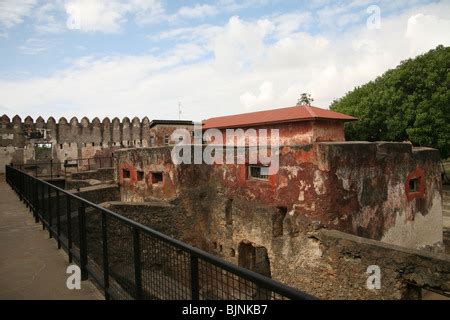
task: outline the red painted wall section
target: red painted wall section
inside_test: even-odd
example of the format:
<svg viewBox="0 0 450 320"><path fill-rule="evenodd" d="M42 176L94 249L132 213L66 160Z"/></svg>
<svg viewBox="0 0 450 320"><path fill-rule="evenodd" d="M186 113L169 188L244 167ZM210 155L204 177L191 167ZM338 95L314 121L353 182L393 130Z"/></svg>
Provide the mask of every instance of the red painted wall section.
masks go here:
<svg viewBox="0 0 450 320"><path fill-rule="evenodd" d="M167 162L164 166L163 179L163 194L167 197L171 197L176 195L177 191L176 181L174 181L174 178L176 173L172 164L168 163Z"/></svg>
<svg viewBox="0 0 450 320"><path fill-rule="evenodd" d="M426 189L426 183L425 174L423 169L419 167L418 167L414 170L407 176L405 184L405 191L408 201L411 201L415 199L422 199L425 197ZM418 183L418 190L414 192L410 189L410 183L412 179L417 179Z"/></svg>
<svg viewBox="0 0 450 320"><path fill-rule="evenodd" d="M313 121L305 121L286 123L273 124L243 128L241 128L245 131L249 129L254 129L258 134L261 129L267 129L267 141L269 145L271 141L271 130L275 129L279 130L279 141L280 145L294 145L309 144L314 142L327 141L345 141L344 128L344 122L340 121L320 120ZM223 137L223 142L228 144L232 143L237 144L237 141L235 137L226 135L226 129L221 129ZM246 144L250 145L259 143L259 135L255 141L246 140ZM219 143L211 138L212 139L207 139L207 143Z"/></svg>
<svg viewBox="0 0 450 320"><path fill-rule="evenodd" d="M137 181L137 171L135 167L131 164L127 162L125 162L119 164L118 169L119 178L119 182L121 185L125 183L123 182L126 180L130 186L134 186ZM123 177L124 169L129 170L130 174L130 178L125 178Z"/></svg>
<svg viewBox="0 0 450 320"><path fill-rule="evenodd" d="M344 122L340 121L315 121L312 126L313 128L313 141L317 142L334 141L345 141Z"/></svg>

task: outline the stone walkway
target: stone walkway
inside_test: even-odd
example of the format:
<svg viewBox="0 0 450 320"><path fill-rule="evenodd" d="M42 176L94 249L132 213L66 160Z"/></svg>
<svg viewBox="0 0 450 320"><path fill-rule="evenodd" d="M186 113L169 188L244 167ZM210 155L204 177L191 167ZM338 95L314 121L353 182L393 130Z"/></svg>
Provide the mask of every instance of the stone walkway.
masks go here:
<svg viewBox="0 0 450 320"><path fill-rule="evenodd" d="M66 287L68 258L65 252L57 249L57 245L55 239L49 239L48 232L42 230L42 225L35 223L32 215L5 181L4 175L0 175L0 299L13 299L52 300L56 299L71 300L96 300L103 299L103 294L89 281L82 281L80 290L70 290Z"/></svg>

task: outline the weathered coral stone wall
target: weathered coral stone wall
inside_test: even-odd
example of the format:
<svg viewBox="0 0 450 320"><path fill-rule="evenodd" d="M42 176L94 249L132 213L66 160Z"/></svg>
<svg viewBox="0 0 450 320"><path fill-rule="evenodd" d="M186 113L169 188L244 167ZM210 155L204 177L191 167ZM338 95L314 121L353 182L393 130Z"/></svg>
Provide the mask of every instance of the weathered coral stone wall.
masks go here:
<svg viewBox="0 0 450 320"><path fill-rule="evenodd" d="M442 222L439 217L440 178L437 151L430 149L412 149L410 144L394 143L319 143L305 146L284 146L280 152L280 172L268 181L253 181L246 179L245 165L172 165L169 148L134 149L117 151L119 182L122 201L130 202L124 207L118 205L117 209L124 213L141 212L141 217L134 217L139 221L241 266L247 252L241 249L249 245L267 254L268 276L323 298L357 298L370 299L407 297L412 293L407 283L413 277L403 266L416 262L411 268L422 277L416 280L418 286L428 286L448 290L448 269L447 260L431 260L414 249L396 261L396 249L377 240L414 248L442 241ZM368 290L365 285L367 279L366 268L372 264L381 264L385 285L382 290ZM324 238L319 231L333 229L376 240L359 249L353 242L365 242L364 238L339 239ZM412 198L407 193L408 179L423 171L425 188ZM166 219L145 206L156 200L164 200L173 207ZM163 171L163 180L156 190L148 177L155 171ZM123 168L130 171L130 178L121 178ZM145 172L142 181L135 179L139 170ZM427 271L433 264L442 275ZM253 270L260 271L262 265L255 265ZM347 270L345 278L337 273ZM133 204L147 209L133 209Z"/></svg>
<svg viewBox="0 0 450 320"><path fill-rule="evenodd" d="M294 233L306 228L311 225L339 230L356 235L413 248L434 245L442 240L441 180L439 166L439 154L435 149L413 148L407 143L324 142L300 146L282 146L280 152L280 168L277 174L269 177L267 181L248 178L246 164L202 165L186 165L176 166L171 162L170 148L135 149L116 152L118 163L118 172L122 201L133 202L149 201L153 199L171 199L178 196L187 189L202 184L211 188L219 188L226 198L249 201L286 211L284 220L288 221ZM411 178L419 180L418 192L408 192ZM152 177L154 172L161 172L164 178L162 182L155 183ZM124 168L130 173L129 178L123 178ZM137 176L138 171L142 172L139 180ZM197 173L192 174L193 167Z"/></svg>
<svg viewBox="0 0 450 320"><path fill-rule="evenodd" d="M129 203L111 203L110 208L151 227L241 266L247 252L241 248L250 246L268 254L266 263L252 265L253 270L260 272L262 266L269 266L268 276L321 298L334 299L393 299L417 297L420 287L445 291L449 289L449 257L387 244L380 241L391 230L383 219L370 221L380 215L387 217L398 210L404 218L413 213L415 221L385 220L396 223L392 228L409 227L408 222L417 230L419 216L435 215L426 204L428 195L407 200L405 185L411 168L423 168L427 184L425 194L430 193L430 199L441 191L433 184L439 182L433 150L412 150L410 144L354 143L286 147L281 153L281 169L272 187L270 182L238 181L236 166L173 165L170 160L170 148L122 150L116 153L119 173L123 167L132 172L144 170L144 180L139 182L128 178L120 180L121 198ZM380 290L370 290L366 287L367 269L371 264L380 266L382 274L382 286ZM153 170L164 170L163 186L167 183L166 195L161 189L155 192L145 182ZM389 174L381 180L373 183L364 182L364 177L376 179L377 167L384 163ZM443 232L438 226L424 243L434 243ZM342 168L339 164L357 156L352 150L359 152L362 156ZM328 199L324 196L333 189L342 193ZM378 239L374 241L348 234L352 233ZM160 199L166 201L166 205L153 208ZM329 233L328 229L338 229L348 233ZM367 206L375 207L369 214L365 211ZM403 163L390 161L401 156ZM347 171L352 165L355 169L354 175ZM396 192L392 194L384 194L386 188ZM377 183L388 185L376 190ZM393 240L403 245L402 237ZM393 158L382 160L385 153ZM385 209L397 205L396 210ZM398 187L390 189L391 182ZM400 165L405 168L393 170ZM381 226L373 228L377 222Z"/></svg>

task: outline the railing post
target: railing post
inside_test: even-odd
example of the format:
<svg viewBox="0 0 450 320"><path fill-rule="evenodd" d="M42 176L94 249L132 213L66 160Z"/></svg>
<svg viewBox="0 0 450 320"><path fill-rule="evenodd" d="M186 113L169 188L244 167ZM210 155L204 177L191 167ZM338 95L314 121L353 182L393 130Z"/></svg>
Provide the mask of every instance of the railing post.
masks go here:
<svg viewBox="0 0 450 320"><path fill-rule="evenodd" d="M71 205L70 196L67 196L66 211L67 209L67 231L68 245L68 249L69 263L72 263L73 259L72 250L72 232L71 209Z"/></svg>
<svg viewBox="0 0 450 320"><path fill-rule="evenodd" d="M28 180L26 175L24 174L22 179L23 183L23 194L24 202L27 208L28 208L28 204L27 199L28 201L28 185L27 180Z"/></svg>
<svg viewBox="0 0 450 320"><path fill-rule="evenodd" d="M19 191L18 189L19 197L20 201L23 201L22 192L22 175L20 175L18 180L20 181L18 181L19 189L18 187Z"/></svg>
<svg viewBox="0 0 450 320"><path fill-rule="evenodd" d="M32 210L32 194L31 190L32 186L32 181L30 175L27 174L26 178L27 180L27 184L26 182L27 188L27 208L28 206L30 213Z"/></svg>
<svg viewBox="0 0 450 320"><path fill-rule="evenodd" d="M47 185L48 197L47 196L48 206L48 224L49 238L53 238L52 229L53 224L52 221L52 208L51 193L51 189L50 185Z"/></svg>
<svg viewBox="0 0 450 320"><path fill-rule="evenodd" d="M103 257L103 266L104 288L104 292L106 300L110 300L110 296L108 292L109 286L109 271L108 250L108 246L107 225L107 219L106 214L103 210L101 213L102 217L102 235L103 253L102 251Z"/></svg>
<svg viewBox="0 0 450 320"><path fill-rule="evenodd" d="M57 229L57 237L58 249L61 249L61 242L60 238L61 234L60 215L60 196L59 191L60 190L56 189L56 211Z"/></svg>
<svg viewBox="0 0 450 320"><path fill-rule="evenodd" d="M191 254L190 260L191 274L191 300L199 300L199 280L198 263L198 259L196 255Z"/></svg>
<svg viewBox="0 0 450 320"><path fill-rule="evenodd" d="M41 211L41 218L42 222L43 230L45 230L45 225L46 221L44 212L45 210L46 205L45 204L45 196L44 198L45 192L45 186L42 182L41 185L41 207L40 205Z"/></svg>
<svg viewBox="0 0 450 320"><path fill-rule="evenodd" d="M143 296L142 291L142 276L141 272L142 270L141 257L140 240L140 236L139 231L137 228L133 227L133 240L134 262L135 279L136 299L138 300L142 300Z"/></svg>
<svg viewBox="0 0 450 320"><path fill-rule="evenodd" d="M28 180L26 175L24 173L22 178L23 184L23 196L24 202L27 208L29 207L28 202L28 185L27 180Z"/></svg>
<svg viewBox="0 0 450 320"><path fill-rule="evenodd" d="M39 221L39 203L38 182L35 178L34 180L33 186L34 204L34 214L35 222L38 223Z"/></svg>
<svg viewBox="0 0 450 320"><path fill-rule="evenodd" d="M81 276L81 280L87 280L88 278L87 265L87 247L86 230L85 211L85 207L83 203L81 203L78 209L79 234L80 250L80 262Z"/></svg>

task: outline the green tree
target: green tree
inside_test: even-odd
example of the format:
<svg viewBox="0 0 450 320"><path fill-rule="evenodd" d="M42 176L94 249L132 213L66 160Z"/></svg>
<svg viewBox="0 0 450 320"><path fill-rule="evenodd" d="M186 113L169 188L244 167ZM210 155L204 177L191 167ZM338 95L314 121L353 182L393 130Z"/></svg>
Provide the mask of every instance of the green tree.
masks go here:
<svg viewBox="0 0 450 320"><path fill-rule="evenodd" d="M309 93L302 93L300 98L298 99L297 104L298 105L306 105L310 106L311 104L314 100Z"/></svg>
<svg viewBox="0 0 450 320"><path fill-rule="evenodd" d="M332 102L330 109L352 115L358 118L358 121L346 124L346 139L351 140L363 140L374 141L378 140L395 141L410 141L416 146L427 146L439 149L443 158L450 156L450 47L440 46L415 58L404 61L397 67L386 72L381 76L370 82L349 92L343 97Z"/></svg>

